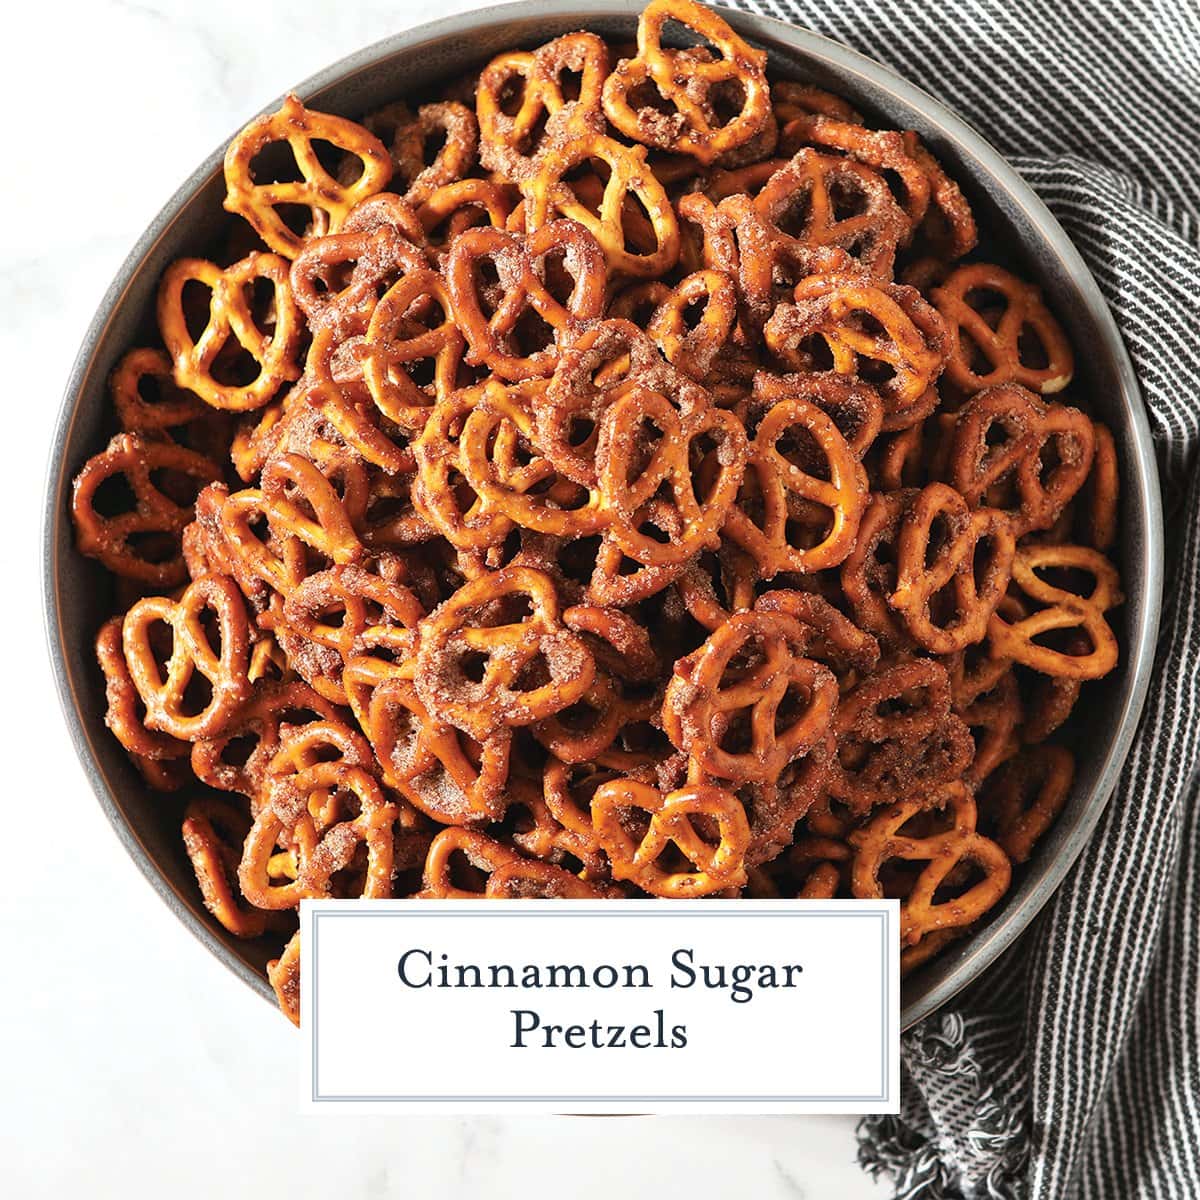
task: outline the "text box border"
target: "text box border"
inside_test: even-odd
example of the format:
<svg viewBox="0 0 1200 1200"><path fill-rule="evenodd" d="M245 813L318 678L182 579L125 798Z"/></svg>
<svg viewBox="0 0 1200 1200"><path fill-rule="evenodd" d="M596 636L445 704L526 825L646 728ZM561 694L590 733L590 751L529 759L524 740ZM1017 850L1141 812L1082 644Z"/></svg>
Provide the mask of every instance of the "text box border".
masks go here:
<svg viewBox="0 0 1200 1200"><path fill-rule="evenodd" d="M309 986L309 1020L311 1024L311 1100L314 1105L346 1103L367 1104L640 1104L726 1104L882 1104L894 1099L889 1093L891 1060L888 1038L893 981L892 960L899 906L896 900L831 902L845 907L829 908L830 901L798 899L784 902L765 900L701 901L705 908L664 907L657 901L594 902L605 907L589 907L593 902L525 901L515 907L492 900L446 902L449 906L428 902L397 899L386 901L333 900L303 901L311 936L304 942L312 945L310 964L314 982ZM419 904L422 917L477 918L535 915L539 918L564 919L650 916L672 918L710 918L719 904L725 916L743 912L746 916L874 919L880 923L882 964L881 1027L881 1091L874 1095L736 1094L712 1095L598 1095L513 1095L476 1093L448 1095L393 1094L322 1095L319 1088L318 1017L318 991L315 981L319 951L319 931L321 918L393 918L410 904ZM724 909L725 903L738 905L736 909Z"/></svg>

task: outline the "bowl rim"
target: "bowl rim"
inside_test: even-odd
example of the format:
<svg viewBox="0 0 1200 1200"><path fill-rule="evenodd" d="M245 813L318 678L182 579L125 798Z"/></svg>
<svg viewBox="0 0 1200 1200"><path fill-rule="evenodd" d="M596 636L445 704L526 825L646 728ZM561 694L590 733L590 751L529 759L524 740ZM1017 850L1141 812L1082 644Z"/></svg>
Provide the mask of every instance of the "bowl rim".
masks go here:
<svg viewBox="0 0 1200 1200"><path fill-rule="evenodd" d="M1022 934L1066 878L1106 808L1128 754L1147 697L1156 648L1164 573L1164 533L1160 487L1149 423L1136 374L1113 315L1082 256L1042 200L1001 154L958 113L893 69L814 31L769 16L711 5L743 36L780 45L820 59L835 72L865 79L926 116L948 140L979 160L1021 206L1026 217L1055 249L1070 284L1082 298L1111 348L1133 435L1130 449L1133 470L1122 481L1128 503L1138 504L1145 521L1145 539L1136 557L1146 593L1139 622L1130 631L1127 665L1130 679L1117 715L1117 727L1094 786L1073 828L1021 903L1010 905L963 944L967 954L940 980L901 1012L904 1030L934 1012L981 975ZM261 995L274 1000L268 980L221 942L210 925L193 912L116 804L87 730L68 664L62 617L59 548L71 475L65 452L94 355L143 261L197 191L222 165L227 138L173 193L132 247L100 300L71 365L50 444L42 521L42 592L44 627L59 701L73 745L92 790L122 845L157 893L188 930L231 971ZM431 40L464 35L501 22L536 17L592 19L635 16L644 8L643 0L518 0L442 17L383 38L345 56L289 89L305 100L388 57L415 50ZM259 111L265 113L278 108L279 98Z"/></svg>

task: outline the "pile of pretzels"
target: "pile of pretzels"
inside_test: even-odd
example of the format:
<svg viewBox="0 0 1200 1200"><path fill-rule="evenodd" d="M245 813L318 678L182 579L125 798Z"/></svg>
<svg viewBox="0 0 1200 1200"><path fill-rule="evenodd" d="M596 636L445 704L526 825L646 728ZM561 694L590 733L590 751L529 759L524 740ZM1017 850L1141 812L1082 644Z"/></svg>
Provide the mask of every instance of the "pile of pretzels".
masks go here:
<svg viewBox="0 0 1200 1200"><path fill-rule="evenodd" d="M298 1020L298 902L305 897L900 897L903 968L916 968L992 910L1069 797L1075 761L1059 736L1084 684L1116 666L1118 471L1112 435L1062 395L1073 379L1072 347L1036 289L1003 266L970 258L978 237L969 202L913 132L874 129L841 98L768 73L766 55L693 0L651 0L630 46L581 32L502 55L426 104L394 103L356 123L288 100L237 136L225 157L227 231L210 255L171 264L157 294L158 345L131 348L110 376L116 436L80 470L73 494L78 547L115 575L114 614L96 639L112 731L181 826L205 905L228 932L284 948L268 969L284 1010Z"/></svg>

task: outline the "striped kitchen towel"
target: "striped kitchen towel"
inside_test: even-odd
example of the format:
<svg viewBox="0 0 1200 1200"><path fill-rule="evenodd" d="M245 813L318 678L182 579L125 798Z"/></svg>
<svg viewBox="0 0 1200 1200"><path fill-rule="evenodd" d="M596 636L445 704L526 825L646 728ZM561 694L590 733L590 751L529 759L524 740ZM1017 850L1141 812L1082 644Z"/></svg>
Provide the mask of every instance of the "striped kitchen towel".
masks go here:
<svg viewBox="0 0 1200 1200"><path fill-rule="evenodd" d="M860 1158L869 1171L887 1174L905 1200L951 1197L1036 1200L1200 1197L1200 844L1197 773L1200 750L1200 114L1200 0L723 0L812 29L886 63L958 110L1008 158L1048 204L1087 260L1119 324L1144 390L1161 470L1168 534L1166 599L1157 667L1142 725L1113 800L1081 860L1032 929L982 980L903 1039L906 1088L902 1116L867 1118L860 1125Z"/></svg>

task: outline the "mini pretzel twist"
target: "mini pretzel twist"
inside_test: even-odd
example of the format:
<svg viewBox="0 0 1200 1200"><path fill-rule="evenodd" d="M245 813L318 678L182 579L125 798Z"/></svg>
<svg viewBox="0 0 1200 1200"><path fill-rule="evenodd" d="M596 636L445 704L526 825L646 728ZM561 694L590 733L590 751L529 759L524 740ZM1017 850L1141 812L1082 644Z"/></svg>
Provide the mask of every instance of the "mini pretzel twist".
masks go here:
<svg viewBox="0 0 1200 1200"><path fill-rule="evenodd" d="M745 854L751 838L745 812L735 797L722 788L701 785L681 788L665 796L649 785L630 778L601 784L592 798L592 826L612 865L613 878L627 880L654 896L707 896L730 887L739 887L746 881ZM682 858L676 870L662 860L672 846ZM715 846L707 833L697 831L696 823L711 824Z"/></svg>
<svg viewBox="0 0 1200 1200"><path fill-rule="evenodd" d="M174 385L172 360L159 349L137 348L127 352L118 363L110 378L109 389L114 409L122 430L131 433L163 433L199 420L212 412L200 398ZM143 384L147 379L153 381L152 395L148 396L143 393Z"/></svg>
<svg viewBox="0 0 1200 1200"><path fill-rule="evenodd" d="M598 317L603 305L607 273L603 250L587 230L573 220L552 221L527 237L491 228L470 229L456 238L447 258L445 272L455 318L468 342L467 361L474 366L485 365L502 378L515 380L552 374L558 355L557 341L523 354L518 347L521 322L528 314L535 314L558 335L571 323ZM562 302L551 293L546 282L546 259L560 253L562 270L571 278L571 294ZM480 301L480 265L489 262L499 278L485 310Z"/></svg>
<svg viewBox="0 0 1200 1200"><path fill-rule="evenodd" d="M947 478L973 508L985 503L1002 508L1009 514L1015 535L1051 527L1087 479L1093 461L1095 438L1092 422L1078 409L1045 402L1015 383L985 389L975 395L958 411L949 444ZM1055 453L1052 467L1045 466L1051 450Z"/></svg>
<svg viewBox="0 0 1200 1200"><path fill-rule="evenodd" d="M749 451L746 483L738 504L730 509L724 531L752 555L762 578L771 578L783 571L806 573L838 565L852 550L868 497L866 475L831 418L804 399L795 397L775 402L761 422ZM803 512L812 512L815 532L801 540L792 532Z"/></svg>
<svg viewBox="0 0 1200 1200"><path fill-rule="evenodd" d="M1000 612L992 614L987 631L996 652L1048 676L1071 679L1100 678L1114 668L1118 657L1118 644L1104 614L1123 602L1117 571L1103 555L1086 547L1031 543L1018 548L1013 560L1012 579L1022 594L1043 607L1011 621ZM1093 584L1087 594L1048 582L1038 571L1074 571L1091 578ZM1086 638L1086 649L1081 653L1058 649L1037 640L1057 631L1078 631Z"/></svg>
<svg viewBox="0 0 1200 1200"><path fill-rule="evenodd" d="M207 575L191 583L177 603L163 596L147 597L137 602L124 617L123 647L129 673L146 710L146 727L187 741L215 734L225 727L251 692L248 677L249 628L244 603L235 583L227 576ZM151 637L153 627L166 625L171 631L171 650L164 669L160 668ZM189 700L188 687L197 675L206 679L212 694L202 706ZM216 619L217 643L215 648L203 619L209 612Z"/></svg>
<svg viewBox="0 0 1200 1200"><path fill-rule="evenodd" d="M422 623L415 679L421 698L436 716L482 741L501 727L528 725L550 716L580 699L594 678L595 662L582 639L561 625L554 583L543 573L530 568L514 567L484 575L464 585ZM527 606L529 617L507 618L505 608ZM545 672L545 682L535 670L539 663Z"/></svg>
<svg viewBox="0 0 1200 1200"><path fill-rule="evenodd" d="M241 847L252 825L249 817L236 806L223 799L213 797L194 800L188 804L182 826L184 848L190 860L206 907L222 927L237 937L249 939L263 936L271 927L271 913L248 905L235 894L237 866L241 856Z"/></svg>
<svg viewBox="0 0 1200 1200"><path fill-rule="evenodd" d="M388 801L372 776L365 769L340 762L318 762L290 775L279 776L271 782L267 800L247 836L238 872L242 892L255 906L272 911L297 907L301 900L331 896L333 875L351 866L359 845L365 846L367 859L359 893L363 898L390 898L395 855L395 827L403 815L396 804ZM270 869L278 839L286 834L299 848L297 877L284 883L273 882ZM310 799L314 793L337 793L353 800L357 813L330 812L332 819L323 829L311 812Z"/></svg>
<svg viewBox="0 0 1200 1200"><path fill-rule="evenodd" d="M175 384L196 394L212 407L240 412L261 408L273 400L285 384L298 379L301 373L296 358L301 336L301 318L290 289L288 261L278 255L255 252L224 270L205 260L184 258L176 261L165 271L157 297L158 327L173 363ZM206 322L199 337L192 338L185 308L185 287L190 283L201 284L210 291ZM256 364L254 376L247 380L224 366L234 349L246 353ZM258 310L253 303L253 287L260 279L270 284L272 296L269 308Z"/></svg>
<svg viewBox="0 0 1200 1200"><path fill-rule="evenodd" d="M1012 527L1004 514L988 507L970 511L961 494L946 485L934 482L915 495L899 529L896 588L888 602L899 612L912 636L927 649L938 654L951 654L983 639L989 619L1002 598L1011 574L1015 543ZM953 591L953 602L950 606L946 589ZM988 547L981 563L981 546ZM935 527L942 531L935 541ZM935 616L935 603L942 609Z"/></svg>
<svg viewBox="0 0 1200 1200"><path fill-rule="evenodd" d="M901 906L901 945L910 947L932 932L970 925L994 907L1009 888L1012 870L1008 857L996 843L976 832L976 807L968 788L955 782L931 797L920 796L891 805L849 836L854 852L852 887L855 897L881 898L884 894L880 879L881 869L891 861L925 863ZM905 835L904 828L917 814L930 807L945 810L947 829L924 837ZM936 899L940 890L952 887L952 879L961 864L971 864L984 874L982 879L947 899Z"/></svg>
<svg viewBox="0 0 1200 1200"><path fill-rule="evenodd" d="M576 221L588 229L605 252L610 270L638 277L662 275L677 262L679 251L679 226L665 190L647 166L644 147L627 147L598 133L580 135L548 147L541 158L537 172L521 185L525 203L526 232L534 233L555 219L554 214ZM597 205L592 209L573 191L567 175L592 158L604 164L609 173ZM628 236L625 228L624 203L631 193L644 208L652 228L654 245L641 252L628 250Z"/></svg>
<svg viewBox="0 0 1200 1200"><path fill-rule="evenodd" d="M463 338L456 323L453 304L446 286L436 273L423 269L407 273L384 294L375 307L361 352L363 376L378 410L399 427L419 433L434 402L450 395L458 385L458 372L464 348ZM434 377L428 385L419 385L409 373L411 365L431 361Z"/></svg>
<svg viewBox="0 0 1200 1200"><path fill-rule="evenodd" d="M713 545L736 497L745 467L747 451L744 427L731 413L713 407L691 423L682 419L666 396L637 388L613 404L605 414L599 442L600 491L605 507L614 513L609 535L626 554L645 565L667 565L684 562L702 548ZM665 542L645 531L646 505L661 489L669 491L669 505L679 514L679 537ZM648 456L639 436L649 423L661 438ZM712 441L715 448L705 452L703 442Z"/></svg>
<svg viewBox="0 0 1200 1200"><path fill-rule="evenodd" d="M111 572L147 585L166 589L180 584L187 576L181 545L181 533L192 518L195 497L204 486L220 477L216 465L200 454L167 441L151 441L137 434L119 433L104 451L90 458L73 482L72 510L80 552L101 561ZM122 476L133 492L133 509L113 515L102 515L96 506L97 494L108 481Z"/></svg>
<svg viewBox="0 0 1200 1200"><path fill-rule="evenodd" d="M836 711L838 691L833 672L796 652L804 633L783 613L743 612L734 614L691 655L677 662L663 704L662 725L675 746L690 755L706 772L725 780L775 782L785 766L808 752L826 732Z"/></svg>
<svg viewBox="0 0 1200 1200"><path fill-rule="evenodd" d="M975 263L957 268L941 286L933 289L931 295L947 326L950 352L945 366L948 379L969 393L997 384L1017 383L1043 394L1059 393L1071 381L1074 371L1073 353L1063 331L1044 304L1038 287L1025 283L995 264ZM1040 359L1030 360L1027 343L1032 339L1040 352ZM976 353L986 360L985 370L975 366ZM1000 302L1000 312L991 310L992 296Z"/></svg>
<svg viewBox="0 0 1200 1200"><path fill-rule="evenodd" d="M842 249L870 275L884 280L891 277L896 251L910 229L909 221L894 199L882 175L851 159L822 155L811 149L801 149L792 159L770 176L752 203L764 221L780 236L807 246L830 246ZM795 229L794 235L783 233L784 223Z"/></svg>
<svg viewBox="0 0 1200 1200"><path fill-rule="evenodd" d="M829 795L859 816L899 795L934 788L961 777L970 769L975 749L968 727L952 712L949 680L944 666L932 659L904 659L886 662L843 695L833 724L838 746L829 781Z"/></svg>
<svg viewBox="0 0 1200 1200"><path fill-rule="evenodd" d="M484 167L518 181L532 173L543 150L558 139L604 131L604 116L601 104L602 86L610 71L607 45L594 34L579 32L559 37L531 52L511 51L497 56L481 72L476 89L476 108L480 132L480 160ZM568 71L579 75L578 94L573 99L564 94L563 77ZM508 94L518 87L521 100L514 114L509 112Z"/></svg>
<svg viewBox="0 0 1200 1200"><path fill-rule="evenodd" d="M484 385L483 397L464 419L460 441L459 466L486 510L502 513L519 527L557 537L588 536L606 527L611 516L602 508L600 494L561 478L552 463L537 451L533 411L542 399L543 387L533 383L506 387L493 380Z"/></svg>
<svg viewBox="0 0 1200 1200"><path fill-rule="evenodd" d="M730 277L720 271L700 270L686 277L661 300L647 328L647 333L661 349L667 361L691 377L700 380L706 376L731 338L736 314L736 289ZM688 310L701 301L705 302L702 314L695 325L689 329L685 319Z"/></svg>
<svg viewBox="0 0 1200 1200"><path fill-rule="evenodd" d="M980 797L980 810L998 843L1016 864L1028 861L1036 843L1045 833L1066 804L1074 777L1075 761L1070 751L1058 745L1042 745L1024 751L992 776Z"/></svg>
<svg viewBox="0 0 1200 1200"><path fill-rule="evenodd" d="M690 155L705 165L756 137L770 118L770 96L765 74L767 54L748 45L715 13L692 0L651 0L639 18L636 58L621 61L603 85L604 108L610 122L626 136L664 150ZM662 29L668 20L680 23L699 35L718 52L715 57L709 52L667 50L662 44ZM671 117L636 105L637 94L649 85L675 109ZM740 92L740 107L732 119L722 120L717 111L718 96Z"/></svg>
<svg viewBox="0 0 1200 1200"><path fill-rule="evenodd" d="M474 114L462 104L450 101L421 105L414 115L403 102L396 102L366 116L361 124L367 131L379 138L388 149L394 171L391 183L409 205L421 205L440 187L463 179L473 169L479 134ZM428 147L439 142L431 161Z"/></svg>
<svg viewBox="0 0 1200 1200"><path fill-rule="evenodd" d="M768 347L792 368L803 371L812 367L801 346L807 337L820 336L832 356L834 370L843 375L858 375L871 380L872 364L882 365L892 373L880 386L889 415L913 414L943 368L945 329L937 312L925 303L915 289L889 285L878 287L852 276L834 275L805 278L795 289L795 305L780 307L764 328Z"/></svg>
<svg viewBox="0 0 1200 1200"><path fill-rule="evenodd" d="M366 331L381 294L404 274L419 270L427 265L421 250L390 224L382 224L369 230L340 233L310 240L293 261L289 275L291 289L296 302L314 333L333 325L337 342Z"/></svg>
<svg viewBox="0 0 1200 1200"><path fill-rule="evenodd" d="M225 156L224 169L227 192L224 208L245 218L267 245L283 256L293 259L302 248L304 237L338 232L347 215L360 200L382 191L393 174L388 152L379 140L361 126L339 117L307 110L295 96L288 95L279 111L255 119L231 142ZM262 182L255 179L255 159L285 141L302 178L298 181ZM361 171L353 182L343 186L320 161L313 141L327 142L343 155L354 156L361 164ZM278 207L292 205L309 209L309 228L301 235L289 227Z"/></svg>

